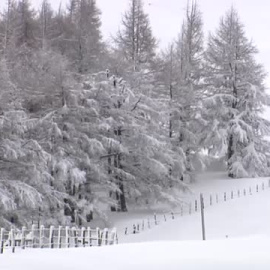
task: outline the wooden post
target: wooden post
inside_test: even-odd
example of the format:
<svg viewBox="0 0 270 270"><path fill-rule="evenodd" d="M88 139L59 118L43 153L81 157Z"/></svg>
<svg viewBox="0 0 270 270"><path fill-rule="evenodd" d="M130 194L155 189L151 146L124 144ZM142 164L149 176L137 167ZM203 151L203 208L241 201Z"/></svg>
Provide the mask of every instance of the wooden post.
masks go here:
<svg viewBox="0 0 270 270"><path fill-rule="evenodd" d="M105 243L103 244L108 245L108 229L106 228L104 229L104 233Z"/></svg>
<svg viewBox="0 0 270 270"><path fill-rule="evenodd" d="M40 233L39 237L40 235L39 239L40 237L39 243L39 247L42 248L43 248L44 233L44 227L42 224L40 227Z"/></svg>
<svg viewBox="0 0 270 270"><path fill-rule="evenodd" d="M246 195L246 190L244 188L243 193L245 197Z"/></svg>
<svg viewBox="0 0 270 270"><path fill-rule="evenodd" d="M61 240L61 234L62 226L59 226L58 231L58 239L57 237L58 243L57 244L59 245L57 245L60 250L61 246L61 243L62 245Z"/></svg>
<svg viewBox="0 0 270 270"><path fill-rule="evenodd" d="M129 234L128 233L128 228L126 226L125 231L125 235Z"/></svg>
<svg viewBox="0 0 270 270"><path fill-rule="evenodd" d="M231 199L235 198L234 197L233 191L231 191Z"/></svg>
<svg viewBox="0 0 270 270"><path fill-rule="evenodd" d="M53 250L54 246L54 226L50 226L49 239L49 248L52 248Z"/></svg>
<svg viewBox="0 0 270 270"><path fill-rule="evenodd" d="M155 225L157 225L157 218L155 213L154 216Z"/></svg>
<svg viewBox="0 0 270 270"><path fill-rule="evenodd" d="M238 190L238 199L240 196L240 190Z"/></svg>
<svg viewBox="0 0 270 270"><path fill-rule="evenodd" d="M138 222L137 227L137 231L139 234L140 230L140 226Z"/></svg>
<svg viewBox="0 0 270 270"><path fill-rule="evenodd" d="M137 225L133 224L133 234L136 234L136 226Z"/></svg>
<svg viewBox="0 0 270 270"><path fill-rule="evenodd" d="M4 228L1 228L0 235L0 254L3 254L4 248L4 232L5 232Z"/></svg>
<svg viewBox="0 0 270 270"><path fill-rule="evenodd" d="M26 235L25 230L26 232L26 227L22 227L22 234L21 245L22 249L25 249L25 239Z"/></svg>
<svg viewBox="0 0 270 270"><path fill-rule="evenodd" d="M195 212L197 212L197 200L195 200Z"/></svg>
<svg viewBox="0 0 270 270"><path fill-rule="evenodd" d="M115 244L118 244L118 237L116 229L115 232Z"/></svg>
<svg viewBox="0 0 270 270"><path fill-rule="evenodd" d="M256 188L256 192L259 192L259 188L257 183Z"/></svg>
<svg viewBox="0 0 270 270"><path fill-rule="evenodd" d="M88 240L88 244L91 248L92 244L91 230L91 228L89 227L87 227L87 234Z"/></svg>
<svg viewBox="0 0 270 270"><path fill-rule="evenodd" d="M40 229L41 215L41 207L39 207L38 210L38 229Z"/></svg>
<svg viewBox="0 0 270 270"><path fill-rule="evenodd" d="M249 189L249 194L252 195L252 191L250 186Z"/></svg>
<svg viewBox="0 0 270 270"><path fill-rule="evenodd" d="M70 230L69 226L66 226L65 231L65 240L66 248L69 248L70 246Z"/></svg>
<svg viewBox="0 0 270 270"><path fill-rule="evenodd" d="M11 243L12 253L15 253L15 235L13 227L10 232L10 239Z"/></svg>
<svg viewBox="0 0 270 270"><path fill-rule="evenodd" d="M111 231L110 235L110 239L109 244L112 245L114 244L118 244L118 239L117 235L116 228L113 228Z"/></svg>
<svg viewBox="0 0 270 270"><path fill-rule="evenodd" d="M201 210L201 214L202 230L202 239L205 240L205 227L204 212L204 203L203 196L204 195L200 194L200 198Z"/></svg>
<svg viewBox="0 0 270 270"><path fill-rule="evenodd" d="M31 228L32 238L32 248L35 248L36 243L35 242L35 236L36 226L34 223Z"/></svg>
<svg viewBox="0 0 270 270"><path fill-rule="evenodd" d="M82 235L82 244L84 248L85 246L85 241L86 243L85 239L86 231L85 227L82 227L81 231Z"/></svg>
<svg viewBox="0 0 270 270"><path fill-rule="evenodd" d="M142 230L144 230L144 219L142 222Z"/></svg>
<svg viewBox="0 0 270 270"><path fill-rule="evenodd" d="M166 223L166 215L164 213L164 220Z"/></svg>
<svg viewBox="0 0 270 270"><path fill-rule="evenodd" d="M96 228L97 241L97 245L100 246L101 246L101 237L99 228Z"/></svg>
<svg viewBox="0 0 270 270"><path fill-rule="evenodd" d="M72 227L71 232L72 230L72 235L74 239L74 246L77 247L78 247L78 240L77 229L74 227Z"/></svg>
<svg viewBox="0 0 270 270"><path fill-rule="evenodd" d="M173 220L175 217L174 218L174 214L175 213L171 212L171 216Z"/></svg>
<svg viewBox="0 0 270 270"><path fill-rule="evenodd" d="M226 197L226 192L224 192L224 199L225 203L227 198Z"/></svg>

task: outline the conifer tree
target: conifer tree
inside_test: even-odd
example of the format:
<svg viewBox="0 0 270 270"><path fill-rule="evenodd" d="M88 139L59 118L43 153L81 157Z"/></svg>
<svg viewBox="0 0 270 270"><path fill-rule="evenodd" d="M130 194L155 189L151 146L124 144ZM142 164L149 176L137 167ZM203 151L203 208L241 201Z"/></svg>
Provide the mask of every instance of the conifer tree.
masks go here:
<svg viewBox="0 0 270 270"><path fill-rule="evenodd" d="M268 172L264 136L269 134L269 122L262 118L263 107L267 103L268 97L265 91L264 83L265 73L262 66L256 62L255 57L257 50L255 46L247 39L243 25L240 21L237 11L232 7L221 20L218 30L210 36L206 55L208 74L206 81L209 86L208 91L209 98L206 99L205 104L207 108L208 121L212 123L211 128L212 132L208 132L207 139L208 145L213 151L222 150L227 157L228 175L234 178L248 176L252 177L260 175L264 175Z"/></svg>
<svg viewBox="0 0 270 270"><path fill-rule="evenodd" d="M140 64L148 62L152 60L155 54L156 40L153 36L148 16L143 9L143 4L141 0L130 0L130 4L129 9L124 15L122 19L122 28L118 33L115 39L116 44L119 50L122 51L126 59L127 60L132 62L134 70L136 70Z"/></svg>
<svg viewBox="0 0 270 270"><path fill-rule="evenodd" d="M161 67L159 74L159 80L161 80L161 85L165 86L167 95L170 99L169 110L169 134L172 139L172 143L178 146L185 152L186 160L185 164L186 168L182 176L182 180L187 181L194 180L194 163L202 162L199 154L200 148L200 135L199 131L203 125L200 113L200 101L202 97L202 86L201 82L203 67L202 69L204 48L203 47L203 30L202 15L196 2L192 2L190 6L188 3L185 19L183 23L181 31L177 40L163 55Z"/></svg>

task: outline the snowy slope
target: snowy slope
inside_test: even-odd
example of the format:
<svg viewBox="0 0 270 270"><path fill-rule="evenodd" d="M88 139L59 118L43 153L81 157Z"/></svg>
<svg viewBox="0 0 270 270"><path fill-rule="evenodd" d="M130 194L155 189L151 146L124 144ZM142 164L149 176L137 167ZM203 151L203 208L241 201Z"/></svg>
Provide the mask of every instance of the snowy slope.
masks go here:
<svg viewBox="0 0 270 270"><path fill-rule="evenodd" d="M157 213L158 220L160 220L162 224L158 226L155 230L167 225L164 224L163 214L166 213L167 220L171 223L180 223L176 226L182 229L178 232L182 235L179 240L198 239L200 236L200 232L197 228L200 224L200 218L199 214L194 213L194 204L195 200L199 201L199 194L203 193L205 199L206 215L206 220L208 214L212 216L216 216L223 221L230 212L231 210L245 213L245 211L249 211L245 205L248 202L255 207L255 198L259 200L258 204L264 203L260 201L267 201L267 196L266 192L270 190L269 185L269 178L254 178L232 179L227 177L226 174L219 172L214 172L210 173L205 173L200 175L197 182L191 185L191 193L187 193L182 199L186 202L184 205L184 216L180 217L181 210L179 208L173 209L167 208L159 211L147 210L128 213L128 215L124 213L116 213L111 216L112 222L111 226L115 226L118 230L120 241L127 242L131 241L134 242L133 238L142 241L145 236L132 236L128 237L124 235L125 228L128 227L128 233L131 233L133 224L141 224L144 219L145 225L150 218L151 226L152 229L154 223L153 212ZM221 238L232 234L223 229L223 232L213 236ZM170 221L170 210L174 210L177 221ZM147 236L153 234L150 238L154 241L157 240L155 233L151 231L147 232ZM192 205L192 216L189 215L189 201ZM224 203L224 194L226 191L227 201ZM213 204L210 208L210 196L212 196L212 202ZM257 208L250 214L252 215L257 213ZM168 234L175 235L170 228ZM235 199L231 200L231 193L232 191ZM257 185L259 189L259 193L256 192ZM216 196L218 196L218 205L216 202ZM266 190L262 191L262 183L265 189ZM240 193L240 198L238 198L238 190ZM246 196L243 195L245 189ZM250 196L249 190L252 191ZM237 213L234 214L239 217Z"/></svg>
<svg viewBox="0 0 270 270"><path fill-rule="evenodd" d="M229 180L220 176L206 175L193 187L194 199L201 190L206 194L223 194L224 190L228 191L248 189L252 186L252 193L210 206L206 206L205 210L206 232L206 241L201 241L201 221L199 213L186 214L182 217L178 215L174 220L170 219L150 229L137 234L124 235L120 233L119 240L120 244L115 246L54 250L28 250L22 251L17 249L15 255L7 251L0 257L0 270L38 270L80 269L119 270L123 269L134 270L154 269L211 270L270 270L270 264L270 189L268 185L268 178L254 179ZM125 218L121 215L119 220L115 219L115 225L127 223L151 213L146 211L142 213L129 214ZM265 183L265 189L256 193L256 184L261 188L261 183Z"/></svg>
<svg viewBox="0 0 270 270"><path fill-rule="evenodd" d="M205 209L206 237L208 239L221 239L245 237L263 235L270 236L270 190L268 187L265 191L227 201L227 202L214 205ZM201 240L201 219L199 213L194 213L190 215L187 214L182 217L178 217L174 220L170 220L159 225L150 230L145 231L135 235L122 236L119 242L136 242L155 241L160 240L164 241L191 240Z"/></svg>
<svg viewBox="0 0 270 270"><path fill-rule="evenodd" d="M197 242L158 242L138 244L130 244L97 248L88 248L61 250L37 250L25 251L14 254L7 254L0 257L0 270L57 270L61 269L68 270L82 269L115 270L201 270L270 270L270 258L269 254L270 246L270 239L266 239L251 239Z"/></svg>

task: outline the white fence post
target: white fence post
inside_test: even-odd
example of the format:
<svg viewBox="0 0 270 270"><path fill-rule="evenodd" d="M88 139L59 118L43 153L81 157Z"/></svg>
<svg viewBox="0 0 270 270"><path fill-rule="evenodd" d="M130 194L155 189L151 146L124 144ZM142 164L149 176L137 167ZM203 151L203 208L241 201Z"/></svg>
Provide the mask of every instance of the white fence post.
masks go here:
<svg viewBox="0 0 270 270"><path fill-rule="evenodd" d="M22 249L25 249L25 246L26 242L25 244L26 231L26 227L23 226L22 229L22 236L21 243Z"/></svg>
<svg viewBox="0 0 270 270"><path fill-rule="evenodd" d="M97 242L97 246L101 246L101 239L100 230L97 226L96 230Z"/></svg>
<svg viewBox="0 0 270 270"><path fill-rule="evenodd" d="M49 248L54 248L54 226L50 226L49 239Z"/></svg>
<svg viewBox="0 0 270 270"><path fill-rule="evenodd" d="M92 245L92 240L91 227L87 227L87 231L88 245L89 246L91 247Z"/></svg>
<svg viewBox="0 0 270 270"><path fill-rule="evenodd" d="M40 236L39 247L42 248L43 248L44 234L44 225L41 225L40 228Z"/></svg>
<svg viewBox="0 0 270 270"><path fill-rule="evenodd" d="M36 227L34 223L31 228L31 232L30 233L32 236L32 248L36 247L35 246L35 233Z"/></svg>
<svg viewBox="0 0 270 270"><path fill-rule="evenodd" d="M67 248L71 247L70 246L70 230L69 226L66 226L65 233L65 237L66 235L65 239L65 243Z"/></svg>
<svg viewBox="0 0 270 270"><path fill-rule="evenodd" d="M0 254L3 254L4 248L4 232L5 232L4 228L1 228L0 235Z"/></svg>
<svg viewBox="0 0 270 270"><path fill-rule="evenodd" d="M15 235L13 227L10 231L10 235L9 233L10 237L10 244L12 249L12 253L16 252L15 251Z"/></svg>
<svg viewBox="0 0 270 270"><path fill-rule="evenodd" d="M57 245L60 250L61 246L61 234L62 226L59 226L58 230L58 234L57 243L58 241Z"/></svg>
<svg viewBox="0 0 270 270"><path fill-rule="evenodd" d="M86 232L85 227L82 227L81 230L81 235L82 241L81 239L82 243L82 246L85 247L85 234Z"/></svg>

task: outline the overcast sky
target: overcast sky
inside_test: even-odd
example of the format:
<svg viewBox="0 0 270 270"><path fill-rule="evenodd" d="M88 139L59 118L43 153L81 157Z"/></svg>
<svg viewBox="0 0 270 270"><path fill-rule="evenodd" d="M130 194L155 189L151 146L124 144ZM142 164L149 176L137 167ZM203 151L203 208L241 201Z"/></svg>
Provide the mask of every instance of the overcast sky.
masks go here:
<svg viewBox="0 0 270 270"><path fill-rule="evenodd" d="M263 63L268 73L270 73L270 0L197 0L203 15L206 36L209 31L214 31L218 25L220 17L229 9L232 4L236 7L239 12L242 21L246 27L247 36L254 41L260 52L258 56L258 60ZM153 32L160 42L160 46L164 47L175 38L179 32L184 15L187 0L143 0L146 10L150 17ZM109 38L111 34L114 34L118 29L122 14L128 6L129 0L96 0L98 6L102 12L102 27L103 35L105 39ZM61 1L64 7L69 0L50 0L53 7L57 9ZM42 0L30 0L34 7L39 7ZM3 8L4 4L7 0L0 0L0 8ZM268 78L267 83L270 87L270 78Z"/></svg>

